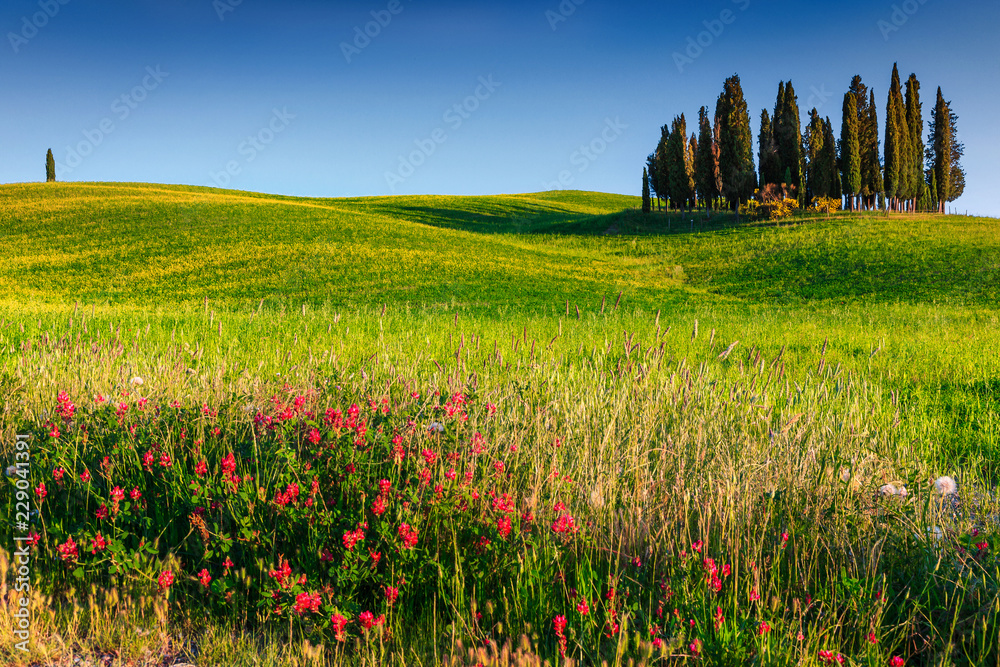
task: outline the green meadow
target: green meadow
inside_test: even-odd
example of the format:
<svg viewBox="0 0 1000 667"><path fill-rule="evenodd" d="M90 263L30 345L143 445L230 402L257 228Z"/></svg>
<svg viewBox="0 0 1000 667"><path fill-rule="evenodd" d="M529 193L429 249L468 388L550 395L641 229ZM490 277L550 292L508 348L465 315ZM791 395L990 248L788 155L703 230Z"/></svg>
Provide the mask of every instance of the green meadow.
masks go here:
<svg viewBox="0 0 1000 667"><path fill-rule="evenodd" d="M32 653L20 653L10 635L0 638L4 664L46 664L75 651L127 665L166 660L213 664L727 664L986 665L1000 657L1000 508L995 489L1000 473L1000 224L994 219L942 215L800 214L779 224L701 212L641 214L637 197L573 191L475 197L296 198L170 185L63 183L0 186L0 426L4 467L14 462L16 434L33 434L30 486L47 485L34 526ZM354 441L319 416L357 404L371 429ZM141 489L150 505L135 504L115 518L94 518L115 487ZM318 511L274 500L294 482L305 490L315 478ZM385 559L362 567L344 535L365 524L365 543ZM233 452L239 475L257 482L235 492L216 473ZM284 559L307 583L274 587ZM17 529L8 521L0 534L8 568ZM8 475L0 500L15 515L16 478ZM401 521L420 531L416 547L399 546ZM203 458L217 481L200 488L194 466ZM943 495L933 482L943 475L957 480L958 493ZM466 420L448 421L457 396L468 401ZM320 608L299 609L300 595L322 595ZM74 558L61 549L71 537L81 548ZM371 511L375 497L391 504L386 514ZM189 517L205 508L206 533ZM399 602L386 601L386 586L399 587ZM142 462L148 450L169 464ZM398 497L377 491L389 479Z"/></svg>

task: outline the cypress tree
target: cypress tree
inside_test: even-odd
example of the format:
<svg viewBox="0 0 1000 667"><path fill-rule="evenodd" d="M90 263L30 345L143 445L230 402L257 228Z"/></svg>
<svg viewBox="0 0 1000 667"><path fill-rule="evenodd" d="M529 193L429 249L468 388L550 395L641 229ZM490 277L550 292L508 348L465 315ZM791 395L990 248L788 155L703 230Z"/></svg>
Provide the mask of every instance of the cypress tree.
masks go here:
<svg viewBox="0 0 1000 667"><path fill-rule="evenodd" d="M782 171L780 163L771 120L766 109L761 111L761 127L758 139L759 151L760 186L763 190L767 185L780 183L782 179Z"/></svg>
<svg viewBox="0 0 1000 667"><path fill-rule="evenodd" d="M823 151L821 155L824 171L828 175L829 181L829 189L826 196L837 199L842 198L842 185L839 172L837 165L837 148L830 119L826 117L823 122L824 142Z"/></svg>
<svg viewBox="0 0 1000 667"><path fill-rule="evenodd" d="M922 108L919 95L920 83L912 72L906 84L905 112L911 141L910 157L911 181L911 207L915 209L919 200L923 198L926 187L925 177Z"/></svg>
<svg viewBox="0 0 1000 667"><path fill-rule="evenodd" d="M664 203L665 214L668 209L670 197L669 178L668 146L670 134L670 129L668 125L663 125L661 128L661 137L655 153L656 173L655 189L659 197L663 197Z"/></svg>
<svg viewBox="0 0 1000 667"><path fill-rule="evenodd" d="M960 163L961 158L964 153L964 145L958 141L957 130L957 123L958 117L951 108L950 100L947 104L949 112L949 127L951 134L951 145L952 151L950 185L948 201L953 201L957 199L964 193L965 185L965 172Z"/></svg>
<svg viewBox="0 0 1000 667"><path fill-rule="evenodd" d="M855 210L855 196L861 192L861 169L858 106L857 100L852 92L847 92L844 97L843 108L842 112L843 116L840 143L840 168L842 189L847 198L849 211Z"/></svg>
<svg viewBox="0 0 1000 667"><path fill-rule="evenodd" d="M56 180L55 163L52 150L48 149L46 160L46 182L55 182Z"/></svg>
<svg viewBox="0 0 1000 667"><path fill-rule="evenodd" d="M651 202L649 180L648 172L646 167L644 167L642 181L642 213L649 213L651 210Z"/></svg>
<svg viewBox="0 0 1000 667"><path fill-rule="evenodd" d="M692 132L687 144L687 151L685 155L685 166L687 173L689 185L690 199L691 208L694 209L697 205L697 198L696 177L695 168L698 150L698 141L696 135Z"/></svg>
<svg viewBox="0 0 1000 667"><path fill-rule="evenodd" d="M776 108L776 114L772 123L780 161L780 170L789 170L791 177L791 185L798 187L800 204L804 202L805 190L803 180L803 173L804 153L802 149L802 136L799 109L797 103L797 99L792 82L788 81L783 87L779 86L779 91L783 96Z"/></svg>
<svg viewBox="0 0 1000 667"><path fill-rule="evenodd" d="M929 171L929 179L927 191L927 204L926 211L930 211L939 212L940 208L938 196L938 188L935 173L935 171L932 167Z"/></svg>
<svg viewBox="0 0 1000 667"><path fill-rule="evenodd" d="M688 169L690 163L689 158L690 149L688 143L684 113L674 118L667 145L667 158L672 208L686 210L689 201L692 197L693 185L693 178Z"/></svg>
<svg viewBox="0 0 1000 667"><path fill-rule="evenodd" d="M867 208L872 209L877 208L877 199L884 191L884 183L882 167L879 156L878 122L874 91L869 91L869 101L866 107L867 114L864 131L860 133L862 156L862 183L863 193L867 199Z"/></svg>
<svg viewBox="0 0 1000 667"><path fill-rule="evenodd" d="M894 63L890 88L887 96L885 140L885 192L889 200L889 210L898 210L898 200L904 196L907 191L907 172L908 166L906 157L910 147L910 143L905 121L898 68Z"/></svg>
<svg viewBox="0 0 1000 667"><path fill-rule="evenodd" d="M804 142L807 149L806 153L807 165L806 200L807 204L817 197L825 196L829 189L829 184L827 176L824 172L821 156L823 149L824 134L823 129L823 122L818 113L817 109L813 108L809 115L810 120L807 126Z"/></svg>
<svg viewBox="0 0 1000 667"><path fill-rule="evenodd" d="M936 104L932 113L929 142L932 153L932 168L936 185L936 200L938 212L944 212L946 203L950 198L953 153L950 109L944 99L940 87L938 87Z"/></svg>
<svg viewBox="0 0 1000 667"><path fill-rule="evenodd" d="M647 186L651 188L651 194L656 197L658 209L659 209L659 202L660 198L659 194L656 190L656 184L657 180L656 171L656 156L655 152L647 156L646 165L646 170L648 174L647 179Z"/></svg>
<svg viewBox="0 0 1000 667"><path fill-rule="evenodd" d="M753 161L752 138L749 114L738 75L734 75L726 80L716 106L716 119L720 126L719 139L719 167L722 183L722 191L735 212L739 217L739 206L747 201L752 194L756 174Z"/></svg>
<svg viewBox="0 0 1000 667"><path fill-rule="evenodd" d="M719 194L716 184L718 173L717 153L707 107L702 106L699 112L699 129L698 150L695 160L695 180L697 195L709 210L713 207L713 201Z"/></svg>

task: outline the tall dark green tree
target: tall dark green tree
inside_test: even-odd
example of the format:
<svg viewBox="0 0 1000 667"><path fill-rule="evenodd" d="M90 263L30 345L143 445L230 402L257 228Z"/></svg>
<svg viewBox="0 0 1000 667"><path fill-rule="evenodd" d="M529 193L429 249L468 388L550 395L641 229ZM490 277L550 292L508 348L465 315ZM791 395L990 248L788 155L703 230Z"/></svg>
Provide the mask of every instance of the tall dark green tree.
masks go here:
<svg viewBox="0 0 1000 667"><path fill-rule="evenodd" d="M697 195L708 211L712 208L714 199L720 195L717 186L718 170L717 153L713 133L712 125L709 119L708 108L703 105L699 111L699 130L698 149L695 159L695 182Z"/></svg>
<svg viewBox="0 0 1000 667"><path fill-rule="evenodd" d="M648 170L644 166L642 181L642 213L649 213L651 210L651 201Z"/></svg>
<svg viewBox="0 0 1000 667"><path fill-rule="evenodd" d="M819 115L817 109L813 108L810 113L810 120L806 131L807 161L807 203L819 197L832 197L834 190L835 162L835 147L833 143L832 133L828 130L826 122Z"/></svg>
<svg viewBox="0 0 1000 667"><path fill-rule="evenodd" d="M782 174L787 169L791 176L791 184L799 190L799 202L804 203L803 171L804 157L802 147L802 137L800 115L793 83L789 81L779 86L779 99L776 104L772 125L779 158L779 169Z"/></svg>
<svg viewBox="0 0 1000 667"><path fill-rule="evenodd" d="M647 156L646 165L646 170L648 174L647 179L647 185L651 190L651 194L656 197L658 209L660 197L656 190L656 153L654 152Z"/></svg>
<svg viewBox="0 0 1000 667"><path fill-rule="evenodd" d="M821 157L823 165L825 171L830 174L830 188L827 196L836 199L841 199L843 193L841 177L837 164L837 157L838 153L836 141L833 132L832 124L829 117L825 117L823 126L824 132L824 145Z"/></svg>
<svg viewBox="0 0 1000 667"><path fill-rule="evenodd" d="M46 160L46 182L55 182L56 180L55 163L52 150L48 149Z"/></svg>
<svg viewBox="0 0 1000 667"><path fill-rule="evenodd" d="M848 209L852 211L856 210L855 201L856 196L861 193L861 166L858 103L853 92L846 92L844 98L842 113L842 120L839 162L842 188L847 199Z"/></svg>
<svg viewBox="0 0 1000 667"><path fill-rule="evenodd" d="M957 126L958 116L951 107L950 100L947 104L949 111L949 126L951 134L951 146L952 152L950 186L948 201L953 201L957 199L964 193L965 185L965 171L961 164L961 159L964 154L964 144L958 141Z"/></svg>
<svg viewBox="0 0 1000 667"><path fill-rule="evenodd" d="M924 197L924 191L926 187L924 161L924 155L922 106L919 95L920 85L915 75L911 73L906 84L905 107L907 124L911 143L910 150L910 180L911 210L916 210L918 201Z"/></svg>
<svg viewBox="0 0 1000 667"><path fill-rule="evenodd" d="M756 175L753 159L752 138L749 113L738 74L725 80L724 88L717 101L716 110L716 118L720 128L719 135L719 168L722 184L722 192L729 202L731 208L739 215L739 207L748 201L753 192Z"/></svg>
<svg viewBox="0 0 1000 667"><path fill-rule="evenodd" d="M896 211L900 210L900 202L909 199L913 189L911 181L912 175L911 163L913 143L910 136L897 64L894 64L889 92L887 96L885 142L885 191L889 208Z"/></svg>
<svg viewBox="0 0 1000 667"><path fill-rule="evenodd" d="M861 146L862 194L865 204L865 209L870 210L877 208L877 199L884 191L883 169L880 159L877 110L874 91L869 91L869 98L864 110L864 122L859 128L859 138Z"/></svg>
<svg viewBox="0 0 1000 667"><path fill-rule="evenodd" d="M688 157L689 149L686 128L686 121L683 113L673 119L667 146L667 159L672 208L685 210L690 200L693 196L693 178L688 169L689 164Z"/></svg>
<svg viewBox="0 0 1000 667"><path fill-rule="evenodd" d="M687 144L687 150L685 156L685 163L690 185L690 204L693 209L697 206L696 162L698 151L698 140L696 134L692 131Z"/></svg>
<svg viewBox="0 0 1000 667"><path fill-rule="evenodd" d="M760 187L763 188L769 184L778 184L782 182L782 173L771 120L766 109L761 111L761 124L758 139L759 150L758 155L758 161L760 173Z"/></svg>
<svg viewBox="0 0 1000 667"><path fill-rule="evenodd" d="M654 188L658 196L664 200L664 208L667 209L670 199L668 149L670 134L670 125L663 125L661 128L661 136L655 152L655 162L656 166L655 175Z"/></svg>
<svg viewBox="0 0 1000 667"><path fill-rule="evenodd" d="M939 212L945 212L945 203L949 200L951 191L952 163L954 153L952 144L954 135L951 130L951 112L948 104L944 99L940 87L938 87L935 107L932 112L930 126L929 149L934 179L936 186L936 207Z"/></svg>

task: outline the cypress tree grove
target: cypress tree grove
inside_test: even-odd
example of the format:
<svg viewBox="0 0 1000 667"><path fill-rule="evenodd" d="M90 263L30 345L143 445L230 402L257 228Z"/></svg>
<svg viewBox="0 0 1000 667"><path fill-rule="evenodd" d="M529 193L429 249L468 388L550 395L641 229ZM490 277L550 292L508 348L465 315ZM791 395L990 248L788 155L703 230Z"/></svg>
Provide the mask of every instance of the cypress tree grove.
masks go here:
<svg viewBox="0 0 1000 667"><path fill-rule="evenodd" d="M651 202L649 182L649 177L647 169L644 166L642 181L642 213L649 213L651 210Z"/></svg>
<svg viewBox="0 0 1000 667"><path fill-rule="evenodd" d="M752 137L749 114L738 75L734 75L726 80L716 106L716 119L719 125L719 169L722 182L722 191L733 209L739 217L739 206L747 201L753 193L753 185L756 176L752 152Z"/></svg>
<svg viewBox="0 0 1000 667"><path fill-rule="evenodd" d="M56 180L55 163L52 151L48 148L46 159L46 182L55 182Z"/></svg>
<svg viewBox="0 0 1000 667"><path fill-rule="evenodd" d="M948 106L943 97L940 87L938 87L936 104L931 118L929 142L932 153L932 167L937 188L936 197L937 211L943 213L945 209L945 204L949 199L951 188L952 162L953 152L952 147L951 114Z"/></svg>
<svg viewBox="0 0 1000 667"><path fill-rule="evenodd" d="M713 201L719 194L716 184L718 175L718 168L717 155L712 126L709 120L707 107L702 106L699 112L699 128L698 151L695 158L695 181L698 198L702 201L708 211L713 207Z"/></svg>
<svg viewBox="0 0 1000 667"><path fill-rule="evenodd" d="M852 92L847 92L844 97L843 108L843 116L840 143L840 162L841 181L843 192L847 196L848 210L856 211L855 198L861 191L861 168L858 111L858 105L857 100Z"/></svg>
<svg viewBox="0 0 1000 667"><path fill-rule="evenodd" d="M906 84L905 110L908 128L911 141L910 158L911 210L916 210L919 201L923 199L926 186L925 180L923 130L922 110L919 95L920 84L915 75L911 73Z"/></svg>

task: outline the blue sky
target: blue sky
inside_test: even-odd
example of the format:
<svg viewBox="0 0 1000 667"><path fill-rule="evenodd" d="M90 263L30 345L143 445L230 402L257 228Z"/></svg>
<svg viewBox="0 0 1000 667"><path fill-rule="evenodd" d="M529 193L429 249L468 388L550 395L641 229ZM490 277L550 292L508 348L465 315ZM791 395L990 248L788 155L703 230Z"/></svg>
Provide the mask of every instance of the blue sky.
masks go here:
<svg viewBox="0 0 1000 667"><path fill-rule="evenodd" d="M295 195L472 194L531 192L558 187L638 194L645 157L655 146L661 126L683 111L691 128L701 105L713 108L725 77L740 74L756 133L761 108L772 109L779 80L793 80L804 119L814 105L839 128L842 97L853 75L860 74L876 94L881 124L892 65L919 77L926 121L939 85L959 116L960 139L966 144L967 193L953 205L963 212L1000 216L997 160L1000 138L993 110L1000 108L1000 69L995 42L1000 6L995 0L813 3L773 0L716 0L698 3L547 0L497 3L420 0L337 2L307 0L5 0L0 7L0 115L0 183L42 180L45 149L53 148L60 180L184 183Z"/></svg>

